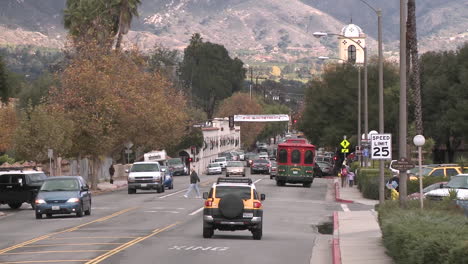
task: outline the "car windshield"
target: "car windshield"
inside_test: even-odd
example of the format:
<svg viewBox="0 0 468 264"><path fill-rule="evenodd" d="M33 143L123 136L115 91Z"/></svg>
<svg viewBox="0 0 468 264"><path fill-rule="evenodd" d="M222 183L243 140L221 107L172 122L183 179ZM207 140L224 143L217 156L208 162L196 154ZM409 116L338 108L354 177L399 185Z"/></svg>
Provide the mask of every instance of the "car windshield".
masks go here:
<svg viewBox="0 0 468 264"><path fill-rule="evenodd" d="M54 179L52 180L46 180L42 186L40 190L43 191L49 191L47 192L54 191L78 191L79 189L79 184L77 180L75 179Z"/></svg>
<svg viewBox="0 0 468 264"><path fill-rule="evenodd" d="M425 176L429 175L429 174L433 169L434 168L424 167L423 167L421 171L422 171L422 175ZM419 169L420 168L416 167L414 168L409 171L411 175L412 174L416 176L419 176Z"/></svg>
<svg viewBox="0 0 468 264"><path fill-rule="evenodd" d="M450 181L447 183L446 187L449 188L464 189L468 189L468 176L454 176L456 177L452 177Z"/></svg>
<svg viewBox="0 0 468 264"><path fill-rule="evenodd" d="M254 160L254 163L258 163L267 164L269 163L269 161L262 159L258 159L260 160Z"/></svg>
<svg viewBox="0 0 468 264"><path fill-rule="evenodd" d="M43 173L32 173L34 174L29 174L29 178L31 182L39 182L43 181L46 177L47 176Z"/></svg>
<svg viewBox="0 0 468 264"><path fill-rule="evenodd" d="M166 162L170 165L173 165L182 164L182 163L181 159L177 158L173 159L170 159Z"/></svg>
<svg viewBox="0 0 468 264"><path fill-rule="evenodd" d="M218 158L214 160L217 162L224 162L227 160L224 158Z"/></svg>
<svg viewBox="0 0 468 264"><path fill-rule="evenodd" d="M277 166L277 163L274 161L272 161L270 162L272 167Z"/></svg>
<svg viewBox="0 0 468 264"><path fill-rule="evenodd" d="M130 172L159 172L159 165L155 163L151 163L153 164L133 164L133 165Z"/></svg>
<svg viewBox="0 0 468 264"><path fill-rule="evenodd" d="M216 191L216 196L217 198L221 198L229 194L235 194L239 196L243 199L250 199L251 197L251 188L247 186L217 186Z"/></svg>
<svg viewBox="0 0 468 264"><path fill-rule="evenodd" d="M228 162L227 166L230 167L243 167L243 163L239 161L230 161L232 162Z"/></svg>
<svg viewBox="0 0 468 264"><path fill-rule="evenodd" d="M212 168L219 167L221 166L217 163L211 163L210 165L209 163L209 168Z"/></svg>

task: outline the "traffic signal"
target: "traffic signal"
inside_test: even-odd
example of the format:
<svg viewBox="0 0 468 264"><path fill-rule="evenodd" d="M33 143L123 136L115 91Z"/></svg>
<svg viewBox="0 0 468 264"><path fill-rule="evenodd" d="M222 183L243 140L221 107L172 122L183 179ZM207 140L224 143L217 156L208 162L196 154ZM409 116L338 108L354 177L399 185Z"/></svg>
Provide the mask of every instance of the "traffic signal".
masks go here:
<svg viewBox="0 0 468 264"><path fill-rule="evenodd" d="M338 159L338 156L334 156L333 159L335 161L339 160Z"/></svg>
<svg viewBox="0 0 468 264"><path fill-rule="evenodd" d="M193 158L190 157L188 160L189 162L193 162Z"/></svg>
<svg viewBox="0 0 468 264"><path fill-rule="evenodd" d="M297 119L294 119L293 122L295 125L297 123Z"/></svg>

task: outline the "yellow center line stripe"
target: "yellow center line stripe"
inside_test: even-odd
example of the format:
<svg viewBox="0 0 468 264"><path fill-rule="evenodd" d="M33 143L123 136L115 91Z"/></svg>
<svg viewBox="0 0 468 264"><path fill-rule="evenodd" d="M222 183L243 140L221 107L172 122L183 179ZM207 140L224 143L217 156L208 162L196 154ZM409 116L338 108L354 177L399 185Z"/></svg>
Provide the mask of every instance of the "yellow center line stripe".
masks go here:
<svg viewBox="0 0 468 264"><path fill-rule="evenodd" d="M37 242L51 237L60 234L75 231L80 228L89 225L93 223L100 222L104 221L122 214L135 209L139 207L134 207L132 208L128 208L117 212L108 216L103 217L92 221L87 223L82 224L72 228L67 229L62 231L56 232L41 236L42 237L35 238L7 248L0 250L0 255L4 254L9 251Z"/></svg>
<svg viewBox="0 0 468 264"><path fill-rule="evenodd" d="M0 262L0 264L14 264L31 263L52 263L69 262L85 262L90 260L34 260L32 261L24 261L6 262Z"/></svg>
<svg viewBox="0 0 468 264"><path fill-rule="evenodd" d="M120 245L124 243L71 243L69 244L45 244L31 245L23 246L23 248L31 248L40 247L59 246L81 246L100 245Z"/></svg>
<svg viewBox="0 0 468 264"><path fill-rule="evenodd" d="M140 242L158 234L172 227L173 227L180 223L178 222L175 223L160 229L156 229L150 234L144 237L140 237L131 241L128 242L112 250L108 251L108 252L89 261L85 263L88 264L95 264L100 262L136 244Z"/></svg>
<svg viewBox="0 0 468 264"><path fill-rule="evenodd" d="M109 250L62 250L64 251L59 250L55 250L53 251L32 251L22 252L8 253L4 253L4 255L14 255L33 254L40 254L57 253L67 253L86 252L106 252Z"/></svg>
<svg viewBox="0 0 468 264"><path fill-rule="evenodd" d="M131 239L138 238L133 236L123 237L116 237L104 236L102 237L57 237L49 238L49 240L63 240L80 239Z"/></svg>

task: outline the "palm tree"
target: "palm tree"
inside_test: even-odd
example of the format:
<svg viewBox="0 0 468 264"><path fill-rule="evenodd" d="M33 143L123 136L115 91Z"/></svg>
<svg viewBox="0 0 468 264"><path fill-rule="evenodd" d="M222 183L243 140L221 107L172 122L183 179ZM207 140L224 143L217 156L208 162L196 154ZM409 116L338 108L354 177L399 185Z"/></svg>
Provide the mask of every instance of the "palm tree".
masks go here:
<svg viewBox="0 0 468 264"><path fill-rule="evenodd" d="M116 0L115 5L116 10L119 15L118 24L118 30L116 43L115 47L116 51L120 49L122 38L124 34L127 34L130 28L131 22L134 16L138 16L138 6L142 2L139 0Z"/></svg>

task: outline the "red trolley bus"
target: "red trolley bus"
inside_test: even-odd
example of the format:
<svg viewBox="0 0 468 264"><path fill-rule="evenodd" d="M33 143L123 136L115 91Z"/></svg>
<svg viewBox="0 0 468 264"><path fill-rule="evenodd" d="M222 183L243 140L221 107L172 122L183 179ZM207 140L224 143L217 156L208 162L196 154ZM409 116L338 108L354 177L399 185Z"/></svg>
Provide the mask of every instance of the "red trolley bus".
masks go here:
<svg viewBox="0 0 468 264"><path fill-rule="evenodd" d="M278 186L283 186L287 183L302 183L304 187L310 187L314 178L314 170L316 150L315 146L304 142L304 138L295 142L286 142L278 145L277 154L277 176L275 176L276 182Z"/></svg>

